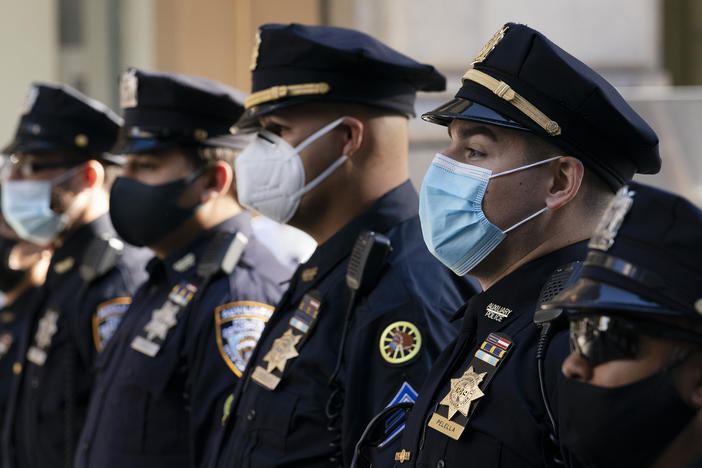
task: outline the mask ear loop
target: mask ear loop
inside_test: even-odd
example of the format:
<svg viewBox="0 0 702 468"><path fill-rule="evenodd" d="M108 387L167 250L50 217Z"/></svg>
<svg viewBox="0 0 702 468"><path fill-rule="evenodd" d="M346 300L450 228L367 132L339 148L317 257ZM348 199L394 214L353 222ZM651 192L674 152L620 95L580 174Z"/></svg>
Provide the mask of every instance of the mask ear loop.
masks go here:
<svg viewBox="0 0 702 468"><path fill-rule="evenodd" d="M559 159L564 156L555 156L550 158L543 160L527 165L501 172L497 174L491 175L490 179L501 176L520 171L525 170L529 168L537 166Z"/></svg>
<svg viewBox="0 0 702 468"><path fill-rule="evenodd" d="M548 162L556 160L563 156L556 156L543 160L524 166L509 170L493 175L489 178L494 178L500 176L505 175L523 170L544 164ZM544 207L526 218L507 229L502 232L506 234L513 230L543 213L548 210L548 207Z"/></svg>
<svg viewBox="0 0 702 468"><path fill-rule="evenodd" d="M300 143L295 147L295 151L299 153L301 151L308 146L317 139L330 131L339 125L344 119L348 118L348 116L343 116L326 125L320 129L309 136Z"/></svg>
<svg viewBox="0 0 702 468"><path fill-rule="evenodd" d="M324 180L339 167L348 160L348 155L343 155L335 161L326 169L301 189L295 196L300 196L312 190ZM295 148L295 152L299 154L299 152L308 146L317 139L330 131L339 125L348 116L343 116L326 125L305 139Z"/></svg>

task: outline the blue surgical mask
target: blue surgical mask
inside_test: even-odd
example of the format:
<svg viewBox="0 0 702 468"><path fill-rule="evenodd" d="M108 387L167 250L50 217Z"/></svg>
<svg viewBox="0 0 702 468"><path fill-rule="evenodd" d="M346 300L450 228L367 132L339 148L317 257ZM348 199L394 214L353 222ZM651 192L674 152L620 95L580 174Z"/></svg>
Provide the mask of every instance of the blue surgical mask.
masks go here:
<svg viewBox="0 0 702 468"><path fill-rule="evenodd" d="M483 198L490 179L534 167L560 158L560 155L493 175L491 170L472 165L460 163L440 153L436 156L424 177L420 192L419 214L424 241L432 254L455 273L461 276L468 273L502 242L508 232L546 211L547 206L503 231L486 218L482 208Z"/></svg>
<svg viewBox="0 0 702 468"><path fill-rule="evenodd" d="M64 213L56 213L51 208L51 194L54 186L66 181L78 171L81 165L65 172L52 180L35 181L31 180L6 180L1 183L1 209L6 222L10 225L20 238L37 245L47 245L54 241L66 227L69 221L69 213L71 208Z"/></svg>

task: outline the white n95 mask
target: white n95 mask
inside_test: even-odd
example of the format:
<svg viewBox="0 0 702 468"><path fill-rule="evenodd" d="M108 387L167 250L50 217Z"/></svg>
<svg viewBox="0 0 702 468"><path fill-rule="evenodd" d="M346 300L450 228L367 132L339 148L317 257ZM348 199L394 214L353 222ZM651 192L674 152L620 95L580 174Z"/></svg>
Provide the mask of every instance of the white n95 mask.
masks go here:
<svg viewBox="0 0 702 468"><path fill-rule="evenodd" d="M349 158L344 154L305 186L305 171L299 152L324 135L338 126L347 117L342 117L325 126L308 137L294 148L279 136L266 130L261 130L253 141L240 153L235 162L236 181L239 203L246 208L260 213L280 223L287 223L296 212L303 195L311 190L324 180Z"/></svg>

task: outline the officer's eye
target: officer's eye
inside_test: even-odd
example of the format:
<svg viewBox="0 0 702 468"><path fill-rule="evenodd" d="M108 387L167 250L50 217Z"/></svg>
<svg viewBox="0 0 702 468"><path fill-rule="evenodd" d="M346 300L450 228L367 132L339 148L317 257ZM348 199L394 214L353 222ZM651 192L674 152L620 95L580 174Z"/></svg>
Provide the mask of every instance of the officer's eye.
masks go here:
<svg viewBox="0 0 702 468"><path fill-rule="evenodd" d="M466 159L472 159L481 158L485 157L485 153L482 152L470 147L465 147L464 150L465 155Z"/></svg>
<svg viewBox="0 0 702 468"><path fill-rule="evenodd" d="M272 122L268 122L267 124L263 126L264 129L278 136L281 136L282 132L288 128L284 126L277 123Z"/></svg>

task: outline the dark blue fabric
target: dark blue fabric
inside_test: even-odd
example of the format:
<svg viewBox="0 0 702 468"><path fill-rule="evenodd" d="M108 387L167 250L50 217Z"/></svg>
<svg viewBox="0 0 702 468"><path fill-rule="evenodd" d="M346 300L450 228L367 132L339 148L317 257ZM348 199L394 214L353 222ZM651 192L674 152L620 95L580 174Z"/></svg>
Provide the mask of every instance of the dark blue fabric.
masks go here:
<svg viewBox="0 0 702 468"><path fill-rule="evenodd" d="M190 245L163 260L153 259L149 265L149 279L138 291L121 327L97 362L96 390L89 405L88 414L77 452L75 467L187 467L199 464L207 441L207 434L219 425L221 414L218 404L236 383L237 377L227 365L218 349L215 337L214 311L218 306L236 301L251 301L274 305L281 295L281 283L291 274L252 236L249 213L244 212L204 233ZM242 257L231 275L219 275L213 279L200 297L196 297L169 333L156 357L147 356L129 347L133 338L140 333L151 318L153 311L163 305L172 287L183 280L195 280L197 264L215 232L240 232L248 237L249 241ZM187 254L194 254L196 261L183 272L173 266Z"/></svg>
<svg viewBox="0 0 702 468"><path fill-rule="evenodd" d="M117 263L109 272L87 284L82 279L79 272L86 248L97 237L116 236L106 215L80 228L61 246L54 251L46 281L36 294L43 295L39 308L26 311L30 316L22 333L18 352L23 365L23 373L13 376L12 387L8 407L12 406L14 413L8 413L3 430L4 453L13 467L44 467L63 466L66 455L66 387L68 378L73 389L74 410L72 417L71 437L75 441L82 426L93 381L92 368L98 353L93 335L93 321L99 305L116 298L129 298L146 277L144 266L148 257L145 251L125 246ZM58 310L57 332L53 335L44 366L39 366L26 359L27 350L32 345L39 322L49 309ZM65 265L71 264L70 268L64 271Z"/></svg>
<svg viewBox="0 0 702 468"><path fill-rule="evenodd" d="M260 341L245 377L238 386L225 434L217 451L213 450L208 465L227 467L338 466L329 460L336 450L330 444L339 433L344 465L350 464L355 444L370 419L390 402L403 383L407 382L416 389L422 384L434 359L458 331L458 325L449 323L450 314L475 291L467 279L456 277L429 253L422 239L417 213L418 198L410 183L406 182L377 200L368 210L353 220L317 249L312 258L298 269L287 292L279 304ZM393 250L386 270L370 293L362 299L356 309L346 344L339 381L345 393L340 422L335 431L329 431L325 408L331 392L328 381L337 359L340 339L349 298L345 277L350 253L358 234L365 228L386 234L392 243ZM304 295L311 290L317 290L322 295L318 322L298 356L287 365L281 382L274 391L264 389L249 378L252 369L260 364L273 343L288 327L289 320ZM413 322L422 334L422 344L419 354L407 363L396 365L388 364L381 355L379 346L380 334L389 324L401 320ZM301 272L317 267L317 274L306 282ZM395 453L391 443L385 451Z"/></svg>
<svg viewBox="0 0 702 468"><path fill-rule="evenodd" d="M410 412L400 448L410 452L410 460L397 467L432 467L440 465L448 467L465 466L468 461L471 466L520 468L553 466L552 449L548 441L548 421L540 392L536 364L536 347L539 334L533 322L533 316L541 289L553 271L557 268L584 257L587 243L581 242L554 252L523 266L468 302L463 309L463 327L458 337L440 356L419 393L417 403ZM456 441L427 426L429 419L450 388L450 379L460 377L469 366L475 351L490 333L498 331L507 334L513 341L514 348L498 370L481 398L476 401L478 405L460 439ZM566 331L554 336L548 349L545 370L546 384L551 406L555 408L555 385L562 377L560 365L569 352ZM512 310L501 323L486 317L486 309L490 302Z"/></svg>

